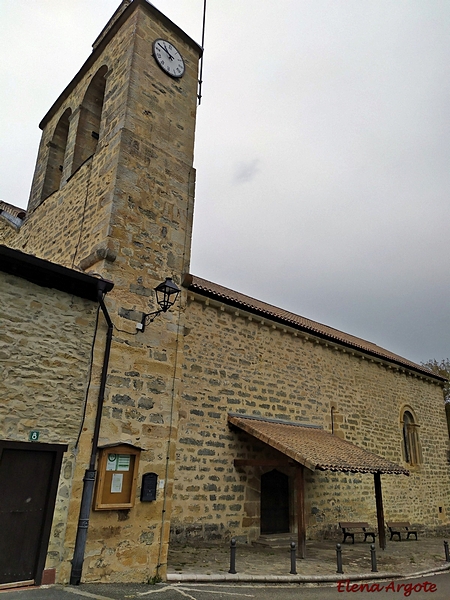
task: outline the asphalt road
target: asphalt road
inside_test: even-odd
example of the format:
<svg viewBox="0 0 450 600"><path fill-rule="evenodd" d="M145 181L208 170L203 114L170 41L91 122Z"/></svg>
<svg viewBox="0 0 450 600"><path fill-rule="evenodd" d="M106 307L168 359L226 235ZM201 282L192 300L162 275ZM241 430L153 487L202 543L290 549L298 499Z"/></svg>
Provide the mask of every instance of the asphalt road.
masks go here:
<svg viewBox="0 0 450 600"><path fill-rule="evenodd" d="M241 584L219 583L213 585L199 584L159 584L152 586L128 584L85 584L78 587L53 587L0 592L0 600L168 600L182 600L186 598L192 600L244 600L248 599L267 600L293 600L299 598L303 600L330 600L355 598L363 600L380 598L387 600L410 598L414 600L450 600L450 572L437 575L407 580L382 580L363 583L347 583L325 585L297 584L270 585L256 584Z"/></svg>

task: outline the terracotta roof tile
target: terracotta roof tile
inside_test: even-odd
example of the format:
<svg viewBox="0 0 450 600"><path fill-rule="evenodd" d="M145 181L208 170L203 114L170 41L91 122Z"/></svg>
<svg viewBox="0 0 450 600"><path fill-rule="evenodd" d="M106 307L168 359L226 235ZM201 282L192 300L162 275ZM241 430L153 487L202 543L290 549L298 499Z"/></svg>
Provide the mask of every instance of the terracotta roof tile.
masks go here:
<svg viewBox="0 0 450 600"><path fill-rule="evenodd" d="M324 470L369 473L404 474L409 475L409 471L402 467L319 428L300 425L296 423L276 421L241 415L228 414L228 419L230 423L279 451L299 463L312 470Z"/></svg>
<svg viewBox="0 0 450 600"><path fill-rule="evenodd" d="M183 286L192 291L217 300L227 304L287 325L313 335L383 359L444 382L445 379L435 374L428 369L391 352L373 343L301 316L250 297L193 275L189 274L184 277Z"/></svg>
<svg viewBox="0 0 450 600"><path fill-rule="evenodd" d="M5 212L15 217L19 217L23 219L26 214L26 210L22 208L13 205L0 200L0 212Z"/></svg>

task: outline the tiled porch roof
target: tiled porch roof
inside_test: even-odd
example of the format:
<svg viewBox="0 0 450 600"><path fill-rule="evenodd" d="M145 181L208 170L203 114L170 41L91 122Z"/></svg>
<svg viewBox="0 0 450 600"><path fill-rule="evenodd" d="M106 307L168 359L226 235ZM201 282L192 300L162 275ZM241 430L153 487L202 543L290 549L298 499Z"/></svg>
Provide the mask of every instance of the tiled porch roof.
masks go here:
<svg viewBox="0 0 450 600"><path fill-rule="evenodd" d="M312 470L325 470L349 472L394 474L401 474L410 475L408 470L377 455L338 437L317 427L306 426L295 423L270 420L251 416L228 414L228 422L308 468Z"/></svg>

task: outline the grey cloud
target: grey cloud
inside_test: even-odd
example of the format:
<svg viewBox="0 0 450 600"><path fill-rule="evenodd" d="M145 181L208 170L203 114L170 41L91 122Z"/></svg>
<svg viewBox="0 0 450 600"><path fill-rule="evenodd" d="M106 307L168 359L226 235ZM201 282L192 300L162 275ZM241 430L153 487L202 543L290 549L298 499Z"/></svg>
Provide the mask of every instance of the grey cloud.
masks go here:
<svg viewBox="0 0 450 600"><path fill-rule="evenodd" d="M238 184L238 185L252 181L258 174L260 170L260 160L256 158L251 161L242 162L237 165L233 178L233 183Z"/></svg>

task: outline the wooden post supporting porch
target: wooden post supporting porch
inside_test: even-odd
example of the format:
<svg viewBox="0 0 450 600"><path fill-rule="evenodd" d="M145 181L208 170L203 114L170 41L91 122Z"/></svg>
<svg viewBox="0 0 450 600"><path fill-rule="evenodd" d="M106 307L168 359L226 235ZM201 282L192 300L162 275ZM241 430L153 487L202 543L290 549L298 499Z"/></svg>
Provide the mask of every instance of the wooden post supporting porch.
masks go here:
<svg viewBox="0 0 450 600"><path fill-rule="evenodd" d="M386 537L384 515L382 494L381 481L381 473L377 471L374 475L374 481L375 493L377 516L377 520L379 540L379 544L380 548L384 550L386 547Z"/></svg>
<svg viewBox="0 0 450 600"><path fill-rule="evenodd" d="M298 540L298 557L303 559L306 558L306 522L305 515L304 492L304 465L298 464L296 469L295 478L296 497L297 507L297 518Z"/></svg>

